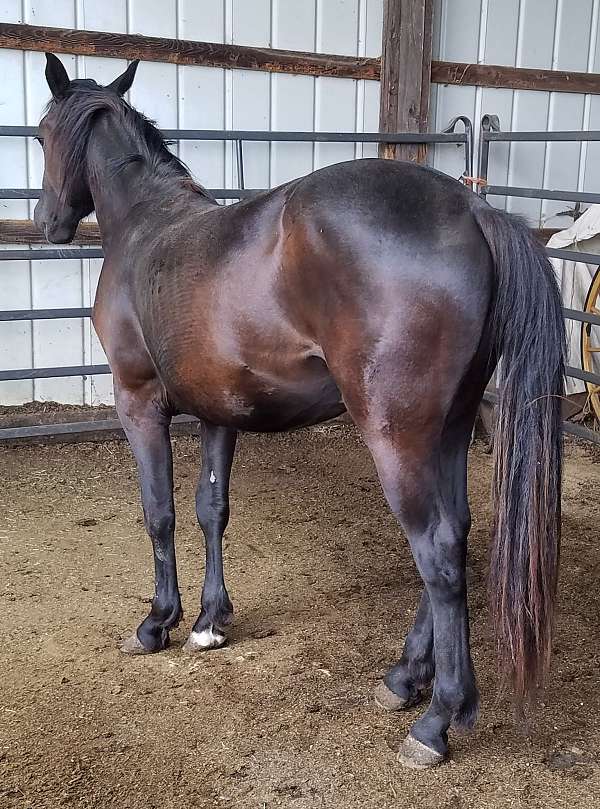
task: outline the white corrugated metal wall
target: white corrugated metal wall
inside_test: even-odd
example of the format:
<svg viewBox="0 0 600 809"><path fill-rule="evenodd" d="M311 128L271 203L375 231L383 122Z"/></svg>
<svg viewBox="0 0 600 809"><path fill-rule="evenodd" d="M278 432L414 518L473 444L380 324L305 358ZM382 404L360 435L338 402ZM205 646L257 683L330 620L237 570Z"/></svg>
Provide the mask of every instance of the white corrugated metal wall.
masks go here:
<svg viewBox="0 0 600 809"><path fill-rule="evenodd" d="M600 39L598 35L600 0L435 0L434 58L442 60L564 70L600 72ZM477 129L483 113L498 114L503 130L573 130L600 129L600 96L451 86L441 86L434 89L432 122L442 126L451 115L462 113L471 117ZM517 143L512 145L497 143L491 146L488 178L492 184L597 191L600 185L600 144L552 143ZM567 227L573 219L554 215L568 207L568 203L527 199L490 197L488 201L497 206L507 204L508 209L526 215L532 225L547 227ZM437 167L457 177L462 171L460 155L440 151L436 156Z"/></svg>
<svg viewBox="0 0 600 809"><path fill-rule="evenodd" d="M134 0L0 0L0 21L99 30L343 54L377 56L381 52L382 0ZM129 100L163 127L176 128L372 131L378 130L379 86L377 82L281 75L146 62L141 65ZM66 261L0 262L0 309L91 306L101 261ZM88 319L7 323L0 323L0 368L14 368L101 363L105 361ZM376 145L320 144L273 144L247 143L244 150L247 187L271 187L326 164L351 158L376 154ZM37 124L49 94L43 75L45 60L41 53L0 50L0 69L3 79L0 118L2 124ZM0 383L0 404L16 404L34 399L93 404L112 401L111 378L99 375L84 382L79 378ZM182 142L179 153L201 182L209 187L237 187L232 144ZM0 181L1 187L39 187L41 180L41 151L36 143L20 138L1 138ZM106 83L126 67L126 62L111 59L61 56L72 76L89 76ZM27 219L34 207L26 202L0 200L0 218Z"/></svg>

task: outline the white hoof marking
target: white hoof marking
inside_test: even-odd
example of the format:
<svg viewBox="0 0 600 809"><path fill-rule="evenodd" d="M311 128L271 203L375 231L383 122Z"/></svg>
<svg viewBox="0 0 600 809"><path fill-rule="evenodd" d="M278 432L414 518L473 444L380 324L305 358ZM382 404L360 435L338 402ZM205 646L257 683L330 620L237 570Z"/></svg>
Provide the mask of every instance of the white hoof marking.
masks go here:
<svg viewBox="0 0 600 809"><path fill-rule="evenodd" d="M200 632L192 631L186 645L191 649L204 649L217 648L223 645L226 641L226 636L214 628L212 624L210 627Z"/></svg>

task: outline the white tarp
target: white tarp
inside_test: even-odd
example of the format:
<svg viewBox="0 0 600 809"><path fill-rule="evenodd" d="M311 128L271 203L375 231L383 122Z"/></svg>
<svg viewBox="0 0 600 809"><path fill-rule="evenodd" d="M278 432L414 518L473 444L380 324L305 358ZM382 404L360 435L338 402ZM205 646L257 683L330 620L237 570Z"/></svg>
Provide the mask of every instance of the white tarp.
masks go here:
<svg viewBox="0 0 600 809"><path fill-rule="evenodd" d="M600 255L600 205L591 205L572 226L553 235L547 243L548 248L585 252ZM590 264L561 259L550 258L560 286L564 306L572 309L583 310L590 285L598 268L600 261ZM568 364L578 368L582 368L581 357L581 331L582 325L579 321L567 320ZM579 380L566 378L566 393L571 394L585 392L585 383ZM591 342L593 346L600 346L600 327L593 326L591 332L592 337ZM597 353L594 358L594 373L600 373L600 357Z"/></svg>

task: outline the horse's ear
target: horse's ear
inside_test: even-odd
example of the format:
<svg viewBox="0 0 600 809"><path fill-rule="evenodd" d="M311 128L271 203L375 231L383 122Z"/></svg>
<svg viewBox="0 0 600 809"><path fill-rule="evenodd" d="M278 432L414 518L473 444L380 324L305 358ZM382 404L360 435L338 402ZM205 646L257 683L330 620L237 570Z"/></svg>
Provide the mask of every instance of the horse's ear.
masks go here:
<svg viewBox="0 0 600 809"><path fill-rule="evenodd" d="M54 98L57 100L64 97L70 84L70 80L65 68L60 60L53 53L46 53L46 62L45 74L47 82Z"/></svg>
<svg viewBox="0 0 600 809"><path fill-rule="evenodd" d="M134 80L137 68L139 64L139 60L133 60L127 68L124 73L119 76L108 85L108 89L110 89L122 96L129 90Z"/></svg>

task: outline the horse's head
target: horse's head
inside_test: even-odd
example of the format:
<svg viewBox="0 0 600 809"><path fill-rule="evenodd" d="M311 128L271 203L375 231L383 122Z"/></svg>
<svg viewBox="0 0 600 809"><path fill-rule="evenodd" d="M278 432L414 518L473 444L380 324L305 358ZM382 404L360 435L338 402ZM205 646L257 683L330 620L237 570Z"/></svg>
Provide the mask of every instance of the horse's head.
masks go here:
<svg viewBox="0 0 600 809"><path fill-rule="evenodd" d="M131 87L138 62L132 62L124 73L105 88L90 79L70 80L62 62L52 54L46 54L47 62L45 74L52 96L46 113L40 122L38 139L44 151L44 172L41 196L35 208L34 217L36 223L44 232L49 242L62 244L72 241L78 224L82 218L93 212L94 206L86 166L87 146L93 118L103 110L109 109Z"/></svg>

